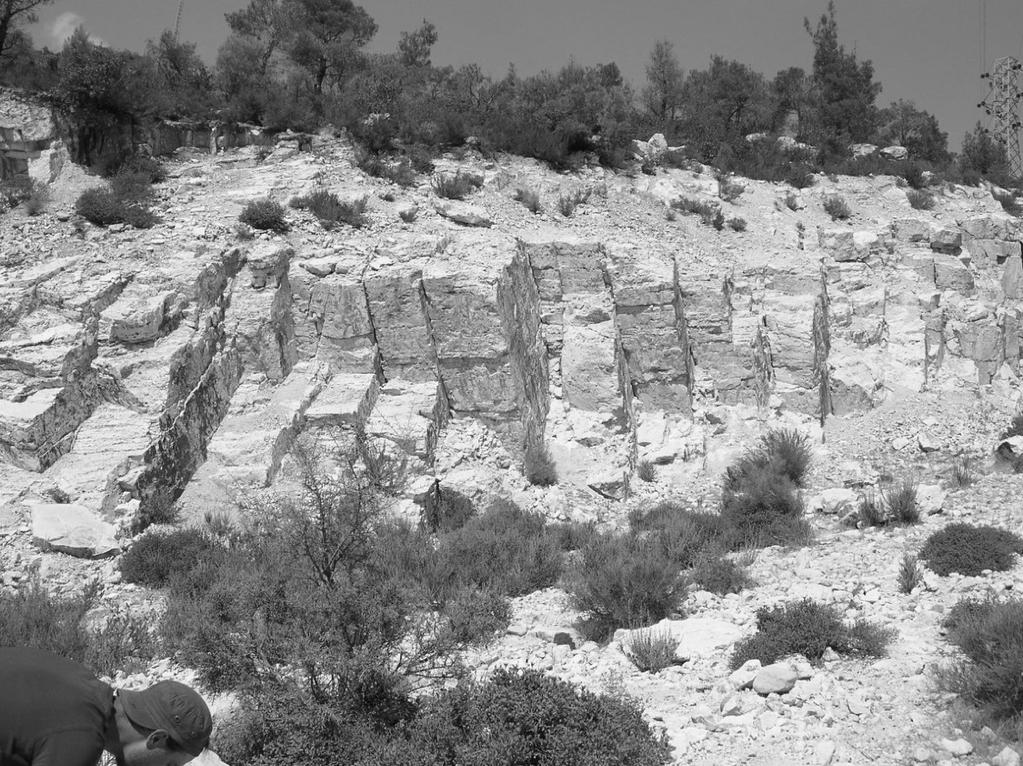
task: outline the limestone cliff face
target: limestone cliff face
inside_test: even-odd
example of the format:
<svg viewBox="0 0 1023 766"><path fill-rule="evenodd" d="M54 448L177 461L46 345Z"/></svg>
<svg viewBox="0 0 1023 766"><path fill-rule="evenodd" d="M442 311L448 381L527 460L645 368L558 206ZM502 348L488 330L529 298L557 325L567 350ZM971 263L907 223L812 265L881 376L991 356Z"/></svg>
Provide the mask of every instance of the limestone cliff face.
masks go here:
<svg viewBox="0 0 1023 766"><path fill-rule="evenodd" d="M0 299L0 470L17 470L19 486L4 496L25 499L49 488L105 516L155 513L175 501L191 515L231 503L248 490L272 486L288 469L288 454L299 437L359 434L406 455L416 469L427 472L449 423L477 421L517 460L528 446L549 442L571 481L608 498L624 498L637 459L680 465L701 455L707 408L733 404L793 411L818 419L869 409L894 392L952 378L986 384L1017 374L1020 359L1023 268L1020 221L998 212L970 213L951 221L903 213L869 231L821 225L816 237L795 226L786 207L777 205L757 225L775 239L742 239L746 251L725 258L707 250L703 235L673 240L601 229L602 237L559 226L460 228L445 221L442 232L405 230L383 238L272 237L226 246L228 234L207 237L189 249L161 247L163 233L144 249L131 240L31 259L8 250ZM705 193L701 182L658 178L651 194ZM273 185L316 173L283 169Z"/></svg>

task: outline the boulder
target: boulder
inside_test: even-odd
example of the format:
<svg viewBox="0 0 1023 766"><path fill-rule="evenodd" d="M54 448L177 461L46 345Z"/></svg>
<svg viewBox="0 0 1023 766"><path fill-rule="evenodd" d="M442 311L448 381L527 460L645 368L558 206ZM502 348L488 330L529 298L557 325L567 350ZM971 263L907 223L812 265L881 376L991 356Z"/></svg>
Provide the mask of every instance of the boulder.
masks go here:
<svg viewBox="0 0 1023 766"><path fill-rule="evenodd" d="M933 251L953 255L957 255L961 252L962 246L962 233L958 228L946 227L936 227L931 231L930 242L930 246Z"/></svg>
<svg viewBox="0 0 1023 766"><path fill-rule="evenodd" d="M119 552L120 548L114 537L115 531L112 525L101 520L89 509L76 504L33 503L29 505L34 543L42 550L62 552L80 558L95 558L113 555Z"/></svg>
<svg viewBox="0 0 1023 766"><path fill-rule="evenodd" d="M851 157L854 159L869 157L877 153L878 149L877 145L866 143L858 143L850 146L849 148Z"/></svg>
<svg viewBox="0 0 1023 766"><path fill-rule="evenodd" d="M939 485L934 484L918 485L916 497L918 507L922 515L934 515L942 512L947 494L945 490Z"/></svg>
<svg viewBox="0 0 1023 766"><path fill-rule="evenodd" d="M934 269L935 286L940 290L951 290L965 294L971 294L976 286L971 269L954 256L938 253L933 259Z"/></svg>
<svg viewBox="0 0 1023 766"><path fill-rule="evenodd" d="M895 219L892 224L892 232L895 239L901 242L930 242L931 236L931 224L927 221L916 218L907 217Z"/></svg>
<svg viewBox="0 0 1023 766"><path fill-rule="evenodd" d="M1023 259L1018 256L1006 259L1001 281L1001 285L1004 297L1011 300L1018 300L1023 298Z"/></svg>
<svg viewBox="0 0 1023 766"><path fill-rule="evenodd" d="M753 691L765 696L772 693L783 694L791 690L798 679L798 673L792 665L786 662L779 662L761 668L757 673L753 681Z"/></svg>
<svg viewBox="0 0 1023 766"><path fill-rule="evenodd" d="M728 678L729 683L732 688L736 690L743 690L752 688L755 679L762 666L760 660L754 659L746 662L739 668L731 673Z"/></svg>
<svg viewBox="0 0 1023 766"><path fill-rule="evenodd" d="M823 229L818 237L821 248L829 252L836 262L864 261L872 254L880 252L881 248L881 241L876 233L867 231L854 231L847 229Z"/></svg>
<svg viewBox="0 0 1023 766"><path fill-rule="evenodd" d="M139 289L128 289L117 301L102 312L100 316L100 332L102 337L112 342L119 342L133 344L153 341L159 337L167 306L174 297L174 292L146 293Z"/></svg>
<svg viewBox="0 0 1023 766"><path fill-rule="evenodd" d="M1010 746L1006 745L1002 750L991 759L992 766L1020 766L1021 762L1020 754Z"/></svg>
<svg viewBox="0 0 1023 766"><path fill-rule="evenodd" d="M444 200L434 202L434 207L437 213L446 218L462 225L487 228L492 226L492 221L483 209L477 206L457 201Z"/></svg>
<svg viewBox="0 0 1023 766"><path fill-rule="evenodd" d="M638 630L621 629L615 632L613 640L624 646L629 646L639 632L661 635L667 634L679 643L675 653L677 659L718 657L742 637L743 631L738 625L721 619L706 617L692 617L687 619L679 620L665 619L650 627Z"/></svg>
<svg viewBox="0 0 1023 766"><path fill-rule="evenodd" d="M881 156L887 160L898 161L906 160L909 155L908 150L904 147L896 145L891 145L880 150Z"/></svg>

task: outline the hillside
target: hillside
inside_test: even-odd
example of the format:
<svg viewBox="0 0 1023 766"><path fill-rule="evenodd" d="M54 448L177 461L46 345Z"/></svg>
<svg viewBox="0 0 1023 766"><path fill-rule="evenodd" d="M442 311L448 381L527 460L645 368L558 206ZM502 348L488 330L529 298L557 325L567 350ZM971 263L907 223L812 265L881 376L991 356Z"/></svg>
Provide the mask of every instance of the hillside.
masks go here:
<svg viewBox="0 0 1023 766"><path fill-rule="evenodd" d="M794 427L811 438L814 462L804 495L817 542L808 547L760 549L748 571L757 585L723 597L692 589L682 606L687 619L671 622L688 662L651 676L635 670L619 638L604 646L582 640L566 592L556 587L516 599L509 634L473 657L482 668L501 663L538 667L597 690L618 684L641 701L650 720L666 729L678 763L825 764L990 763L1005 743L986 733L966 731L951 698L933 686L933 669L954 652L942 638L941 619L960 596L1023 589L1023 566L979 577L925 575L922 586L904 595L896 583L902 556L952 520L1022 530L1017 500L1023 481L994 457L1000 435L1018 409L1023 277L1021 225L984 188L937 187L933 210L915 210L894 176L818 178L808 189L735 178L743 191L727 202L710 167L618 174L597 167L561 175L534 161L467 151L438 159L434 176L479 173L483 184L464 201L441 200L424 175L409 189L362 173L346 140L316 138L310 152L285 139L264 157L254 146L215 155L181 149L167 162L168 178L155 187L158 224L148 230L91 226L73 216L72 200L95 180L69 170L56 176L51 207L34 218L17 209L0 218L0 550L3 585L13 586L35 567L57 592L99 576L104 604L152 604L145 590L119 582L116 556L140 520L163 520L173 509L185 523L199 524L210 508L236 513L239 499L296 487L295 443L358 433L403 458L411 472L396 511L415 519L439 490L454 489L481 503L502 496L550 518L623 526L631 510L679 497L692 508L715 509L725 468L769 428ZM805 669L791 693L764 698L729 683L728 649L754 628L756 609L805 596L831 603L899 631L883 660L835 658ZM319 189L367 202L365 226L325 229L308 210L287 209L288 233L238 232L238 215L249 200L268 197L283 204ZM884 475L917 481L927 515L915 526L878 528L847 523L856 495L878 489ZM532 486L521 471L525 453L545 443L558 471L556 486ZM720 230L681 210L683 199L718 204L727 223ZM950 484L952 467L969 456L978 479L967 487ZM849 205L849 219L833 221L824 203L837 194ZM513 197L519 188L538 192L541 210L534 214ZM580 204L566 217L557 203L574 195ZM560 631L572 635L571 647L552 638ZM950 753L965 736L971 752ZM649 461L653 481L636 474Z"/></svg>

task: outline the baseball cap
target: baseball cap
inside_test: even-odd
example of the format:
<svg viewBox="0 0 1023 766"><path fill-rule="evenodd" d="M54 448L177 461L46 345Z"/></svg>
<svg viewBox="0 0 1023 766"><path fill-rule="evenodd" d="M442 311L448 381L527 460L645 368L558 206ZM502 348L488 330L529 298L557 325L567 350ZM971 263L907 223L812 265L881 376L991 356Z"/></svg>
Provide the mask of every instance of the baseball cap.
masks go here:
<svg viewBox="0 0 1023 766"><path fill-rule="evenodd" d="M161 729L167 731L173 741L191 755L198 756L208 744L212 728L212 719L209 709L201 696L188 686L171 680L164 680L142 691L118 690L117 694L129 719L134 723L149 729Z"/></svg>

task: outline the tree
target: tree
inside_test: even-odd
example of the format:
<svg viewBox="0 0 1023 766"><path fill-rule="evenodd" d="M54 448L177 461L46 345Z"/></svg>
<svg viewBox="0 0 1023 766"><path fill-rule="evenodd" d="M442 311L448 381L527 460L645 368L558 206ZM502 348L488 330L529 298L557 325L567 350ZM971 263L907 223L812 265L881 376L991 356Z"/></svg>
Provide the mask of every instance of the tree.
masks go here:
<svg viewBox="0 0 1023 766"><path fill-rule="evenodd" d="M923 160L937 164L948 162L947 133L941 131L936 118L928 112L918 109L912 101L900 100L879 111L878 116L878 144L899 144L908 150L911 158Z"/></svg>
<svg viewBox="0 0 1023 766"><path fill-rule="evenodd" d="M666 129L680 115L683 91L683 72L674 53L672 43L666 40L662 40L655 43L646 68L647 83L642 92L642 99L647 108L660 122Z"/></svg>
<svg viewBox="0 0 1023 766"><path fill-rule="evenodd" d="M399 58L402 64L409 67L429 67L431 63L431 54L432 46L437 42L438 36L435 26L425 18L420 28L413 32L402 32L398 47Z"/></svg>
<svg viewBox="0 0 1023 766"><path fill-rule="evenodd" d="M174 118L207 116L212 107L210 96L212 88L212 76L198 54L194 43L180 42L172 31L166 29L157 42L148 41L146 55L153 69L153 77L159 85L156 108L162 115Z"/></svg>
<svg viewBox="0 0 1023 766"><path fill-rule="evenodd" d="M226 14L225 18L233 33L250 41L252 49L258 49L258 74L265 75L271 58L283 40L290 32L294 25L293 8L281 0L250 0L249 5L243 10Z"/></svg>
<svg viewBox="0 0 1023 766"><path fill-rule="evenodd" d="M772 100L766 83L762 75L744 64L715 55L708 70L695 70L689 73L683 91L684 114L682 126L685 136L707 160L715 157L722 143L736 145L748 134L769 129L772 115Z"/></svg>
<svg viewBox="0 0 1023 766"><path fill-rule="evenodd" d="M997 140L978 122L972 132L964 135L959 162L960 171L965 175L975 173L988 178L999 185L1008 186L1012 183L1005 146Z"/></svg>
<svg viewBox="0 0 1023 766"><path fill-rule="evenodd" d="M843 154L847 143L868 141L875 132L877 113L875 102L882 86L873 79L874 71L871 61L858 61L855 52L850 53L839 43L834 2L830 0L826 13L821 16L815 28L811 27L809 19L804 19L804 26L814 44L813 82L815 93L815 141L828 145L829 151Z"/></svg>
<svg viewBox="0 0 1023 766"><path fill-rule="evenodd" d="M52 0L0 0L0 59L6 58L13 50L17 44L23 41L18 27L25 24L35 23L38 19L34 9L54 2Z"/></svg>
<svg viewBox="0 0 1023 766"><path fill-rule="evenodd" d="M780 130L790 114L795 113L797 118L800 133L804 132L811 107L811 83L804 70L798 67L792 67L777 73L771 85L771 89L775 102L773 125L774 130Z"/></svg>
<svg viewBox="0 0 1023 766"><path fill-rule="evenodd" d="M353 53L368 42L377 31L377 24L361 6L357 6L350 0L285 0L285 4L293 9L291 16L295 21L294 34L288 45L288 56L297 64L307 70L311 78L314 92L320 94L328 76L338 82L351 62Z"/></svg>

